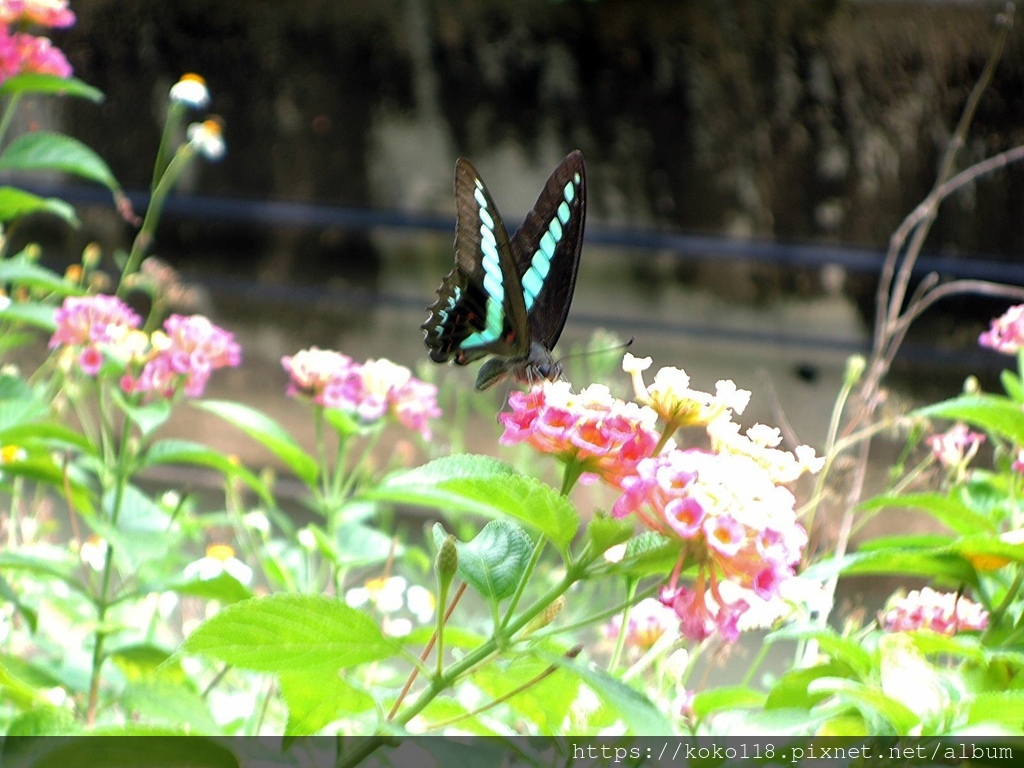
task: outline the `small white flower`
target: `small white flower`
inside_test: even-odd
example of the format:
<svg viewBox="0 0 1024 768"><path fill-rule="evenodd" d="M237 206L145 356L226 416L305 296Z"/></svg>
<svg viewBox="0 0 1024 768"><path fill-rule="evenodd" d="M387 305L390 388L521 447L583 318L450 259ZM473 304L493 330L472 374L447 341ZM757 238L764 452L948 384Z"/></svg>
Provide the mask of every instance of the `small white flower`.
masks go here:
<svg viewBox="0 0 1024 768"><path fill-rule="evenodd" d="M309 527L305 527L297 532L297 538L299 545L306 550L311 552L315 550L317 546L315 535Z"/></svg>
<svg viewBox="0 0 1024 768"><path fill-rule="evenodd" d="M223 157L226 151L222 128L220 122L214 119L209 119L200 123L193 123L188 127L187 134L189 142L195 146L197 150L209 160L216 161Z"/></svg>
<svg viewBox="0 0 1024 768"><path fill-rule="evenodd" d="M170 89L170 99L196 109L204 108L209 104L210 96L204 79L197 74L187 73Z"/></svg>
<svg viewBox="0 0 1024 768"><path fill-rule="evenodd" d="M82 561L93 570L98 572L103 570L105 563L105 558L107 549L107 545L106 541L95 537L91 537L83 542L79 553Z"/></svg>
<svg viewBox="0 0 1024 768"><path fill-rule="evenodd" d="M401 609L404 603L404 597L407 581L401 576L392 576L394 577L372 579L366 582L365 586L353 588L346 593L346 601L350 607L360 607L368 603L372 604L379 611L386 614L393 613Z"/></svg>
<svg viewBox="0 0 1024 768"><path fill-rule="evenodd" d="M248 528L257 532L264 536L270 535L270 523L268 518L265 513L260 510L256 510L248 513L243 516L243 525Z"/></svg>
<svg viewBox="0 0 1024 768"><path fill-rule="evenodd" d="M417 585L413 585L408 590L406 596L407 607L421 624L425 624L430 621L434 614L436 604L433 593L424 587Z"/></svg>

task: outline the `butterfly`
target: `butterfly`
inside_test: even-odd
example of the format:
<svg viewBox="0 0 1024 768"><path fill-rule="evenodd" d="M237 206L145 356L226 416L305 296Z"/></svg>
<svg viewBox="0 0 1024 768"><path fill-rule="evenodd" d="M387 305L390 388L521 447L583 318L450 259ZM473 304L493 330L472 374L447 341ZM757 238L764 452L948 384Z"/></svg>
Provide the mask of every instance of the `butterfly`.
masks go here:
<svg viewBox="0 0 1024 768"><path fill-rule="evenodd" d="M431 360L440 363L452 360L462 366L491 354L479 371L475 386L482 391L509 375L524 383L561 378L562 366L551 354L564 326L573 295L583 239L586 207L586 181L583 155L577 150L565 157L554 170L524 222L510 239L492 198L476 169L463 157L455 163L455 191L457 214L454 269L443 279L422 329Z"/></svg>

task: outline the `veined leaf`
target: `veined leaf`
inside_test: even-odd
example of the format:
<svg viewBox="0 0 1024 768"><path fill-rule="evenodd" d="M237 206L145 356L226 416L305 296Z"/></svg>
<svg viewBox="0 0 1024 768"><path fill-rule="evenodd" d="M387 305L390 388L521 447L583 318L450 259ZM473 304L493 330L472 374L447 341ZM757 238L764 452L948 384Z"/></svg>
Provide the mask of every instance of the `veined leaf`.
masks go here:
<svg viewBox="0 0 1024 768"><path fill-rule="evenodd" d="M914 414L931 418L940 417L967 423L1002 436L1019 445L1024 445L1024 413L1019 404L1005 397L993 395L967 395L932 405L918 410Z"/></svg>
<svg viewBox="0 0 1024 768"><path fill-rule="evenodd" d="M858 506L859 510L874 511L889 507L900 507L921 510L959 534L965 534L985 532L994 533L997 529L990 519L974 512L958 499L934 493L919 493L921 494L890 495L875 497Z"/></svg>
<svg viewBox="0 0 1024 768"><path fill-rule="evenodd" d="M499 601L513 595L531 557L532 543L524 531L512 522L504 520L493 520L485 525L478 535L467 543L456 541L458 556L458 575L488 600ZM433 529L435 545L440 548L448 535L442 525L436 524Z"/></svg>
<svg viewBox="0 0 1024 768"><path fill-rule="evenodd" d="M101 184L114 193L120 192L120 186L107 165L93 150L79 140L59 133L47 131L34 131L17 137L0 153L0 170L11 171L57 171L74 175Z"/></svg>
<svg viewBox="0 0 1024 768"><path fill-rule="evenodd" d="M277 673L309 671L324 673L390 657L399 652L397 643L383 635L380 629L367 614L340 601L322 595L280 594L234 603L201 625L186 639L183 647L188 653L202 654L239 667L256 671Z"/></svg>

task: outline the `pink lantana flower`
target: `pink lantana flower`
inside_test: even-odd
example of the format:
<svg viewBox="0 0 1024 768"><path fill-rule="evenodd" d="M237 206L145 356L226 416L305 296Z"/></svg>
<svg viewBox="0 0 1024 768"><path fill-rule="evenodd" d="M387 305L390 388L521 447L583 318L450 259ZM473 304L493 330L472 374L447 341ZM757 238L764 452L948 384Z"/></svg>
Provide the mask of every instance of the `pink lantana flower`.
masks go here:
<svg viewBox="0 0 1024 768"><path fill-rule="evenodd" d="M66 347L77 350L78 367L87 375L94 376L99 372L106 355L118 356L118 349L141 324L141 318L117 297L104 295L93 295L81 297L67 297L60 308L55 311L56 328L49 342L50 348Z"/></svg>
<svg viewBox="0 0 1024 768"><path fill-rule="evenodd" d="M926 629L937 633L951 636L961 631L982 631L987 627L989 614L981 605L959 594L951 592L942 593L927 587L911 592L905 596L893 599L880 618L880 623L886 631L899 632Z"/></svg>
<svg viewBox="0 0 1024 768"><path fill-rule="evenodd" d="M698 641L716 629L727 638L734 639L738 619L750 605L746 600L727 600L718 587L725 580L767 599L777 595L782 584L795 575L795 567L807 542L806 532L796 519L794 495L786 488L776 484L769 472L748 455L676 449L638 463L635 475L623 482L625 492L612 509L617 518L634 513L647 527L681 543L680 558L661 597L663 603L673 609L680 618L683 635ZM698 565L694 590L678 586L679 573L686 561Z"/></svg>
<svg viewBox="0 0 1024 768"><path fill-rule="evenodd" d="M553 454L564 462L575 464L583 473L597 476L618 487L627 478L632 476L638 463L651 455L658 443L656 427L657 415L653 410L614 398L605 386L592 385L578 394L572 393L568 382L542 382L529 392L513 391L509 396L510 412L499 414L499 421L505 429L499 441L504 445L526 442L539 452Z"/></svg>
<svg viewBox="0 0 1024 768"><path fill-rule="evenodd" d="M181 386L186 396L197 397L202 394L213 370L226 367L235 367L240 363L241 351L232 334L220 328L201 315L186 316L172 315L164 322L164 331L152 334L151 341L155 354L145 365L137 380L130 383L130 392L151 392L168 398Z"/></svg>
<svg viewBox="0 0 1024 768"><path fill-rule="evenodd" d="M74 13L69 9L67 0L0 0L0 24L9 24L23 22L47 27L60 28L71 27L75 22L76 18Z"/></svg>
<svg viewBox="0 0 1024 768"><path fill-rule="evenodd" d="M958 423L946 432L930 436L926 441L939 463L948 468L964 467L974 458L985 439L985 435L970 431L963 423Z"/></svg>
<svg viewBox="0 0 1024 768"><path fill-rule="evenodd" d="M370 423L390 415L405 427L419 432L426 440L431 437L429 420L440 416L436 386L413 377L409 369L385 359L370 360L363 364L355 363L347 355L314 347L281 359L290 379L288 390L290 396L306 396L324 407L342 410L355 416L365 423Z"/></svg>
<svg viewBox="0 0 1024 768"><path fill-rule="evenodd" d="M1014 355L1024 346L1024 304L1011 307L1001 316L993 320L989 329L980 335L978 343L982 346L989 347L1003 354Z"/></svg>

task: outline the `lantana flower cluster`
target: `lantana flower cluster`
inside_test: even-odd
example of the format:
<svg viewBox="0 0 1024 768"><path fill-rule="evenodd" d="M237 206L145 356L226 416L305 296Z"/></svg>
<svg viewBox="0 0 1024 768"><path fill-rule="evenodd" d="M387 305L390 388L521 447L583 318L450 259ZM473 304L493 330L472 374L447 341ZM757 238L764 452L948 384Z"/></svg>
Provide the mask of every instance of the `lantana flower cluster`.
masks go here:
<svg viewBox="0 0 1024 768"><path fill-rule="evenodd" d="M309 397L316 404L345 411L366 423L372 423L390 415L405 427L419 432L426 440L431 437L429 421L441 415L437 402L437 387L412 376L411 371L386 359L370 360L360 364L340 352L313 347L282 358L282 364L289 375L288 395Z"/></svg>
<svg viewBox="0 0 1024 768"><path fill-rule="evenodd" d="M648 387L641 376L651 361L626 355L622 367L632 376L636 402L628 403L613 397L605 387L593 386L574 396L565 382L544 383L527 393L513 392L508 399L512 411L498 417L504 426L503 444L526 442L539 451L554 455L566 464L598 476L622 492L612 509L615 517L633 516L649 529L679 544L679 557L658 598L663 606L676 614L682 635L700 641L716 630L726 639L736 640L740 617L751 607L746 599L731 596L746 592L768 601L780 596L781 585L793 577L808 536L796 518L795 497L787 486L806 472L817 472L824 462L806 445L791 452L780 449L779 431L759 424L742 433L731 417L744 409L751 395L728 381L717 382L715 394L692 389L687 375L681 369L663 368ZM677 448L674 437L679 427L703 427L707 434L707 448ZM683 568L695 567L693 583L682 583ZM723 583L739 589L721 590Z"/></svg>
<svg viewBox="0 0 1024 768"><path fill-rule="evenodd" d="M991 348L1003 354L1014 355L1018 353L1024 345L1024 304L1010 307L1003 315L993 320L989 329L979 336L979 345Z"/></svg>
<svg viewBox="0 0 1024 768"><path fill-rule="evenodd" d="M927 587L911 592L904 597L893 600L880 618L880 623L886 631L899 632L919 630L930 630L936 633L950 636L962 631L983 631L988 625L988 612L980 605L958 593L937 591Z"/></svg>
<svg viewBox="0 0 1024 768"><path fill-rule="evenodd" d="M189 398L202 395L212 371L221 368L238 366L242 352L232 335L201 315L172 315L165 321L163 329L148 334L140 330L141 317L117 297L105 295L80 297L68 297L55 313L56 329L49 342L50 348L71 350L80 370L89 377L97 376L108 362L120 375L120 388L128 394L145 393L151 397L170 397L180 390Z"/></svg>
<svg viewBox="0 0 1024 768"><path fill-rule="evenodd" d="M12 29L28 25L55 28L64 28L74 25L75 15L68 7L67 0L0 0L0 82L22 73L48 74L63 78L71 77L72 69L63 52L52 44L48 38Z"/></svg>

